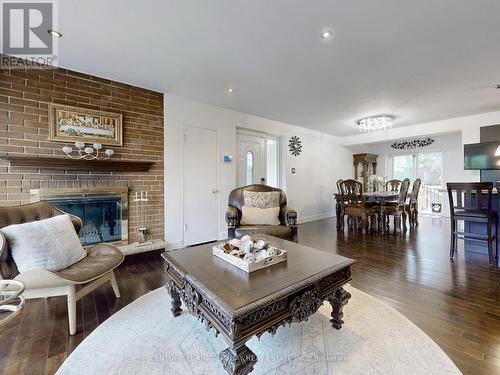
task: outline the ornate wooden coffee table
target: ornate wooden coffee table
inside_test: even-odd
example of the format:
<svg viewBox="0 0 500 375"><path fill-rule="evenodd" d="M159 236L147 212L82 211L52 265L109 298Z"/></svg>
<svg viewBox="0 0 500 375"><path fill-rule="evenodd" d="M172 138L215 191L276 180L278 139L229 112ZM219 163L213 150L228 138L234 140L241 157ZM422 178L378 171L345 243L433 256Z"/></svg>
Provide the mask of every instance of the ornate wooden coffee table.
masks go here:
<svg viewBox="0 0 500 375"><path fill-rule="evenodd" d="M216 335L221 334L230 346L218 355L228 374L249 374L257 361L256 355L244 344L254 335L259 337L266 332L275 333L280 326L306 320L315 313L326 299L332 306L331 321L333 328L340 329L343 322L343 307L348 301L351 295L341 287L352 278L350 266L355 262L348 258L321 251L267 235L255 235L254 238L264 238L270 240L273 245L288 251L288 261L248 274L234 266L212 255L212 243L163 253L168 281L166 287L172 299L171 313L176 317L181 314L181 299L189 312L205 323L207 330L214 329Z"/></svg>

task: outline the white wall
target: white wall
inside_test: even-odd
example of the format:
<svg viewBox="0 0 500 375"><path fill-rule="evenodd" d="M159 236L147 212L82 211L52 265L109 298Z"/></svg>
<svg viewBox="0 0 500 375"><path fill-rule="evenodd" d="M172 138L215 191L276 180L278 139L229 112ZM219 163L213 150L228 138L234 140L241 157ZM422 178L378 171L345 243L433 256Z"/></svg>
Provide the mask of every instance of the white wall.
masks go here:
<svg viewBox="0 0 500 375"><path fill-rule="evenodd" d="M303 142L303 153L298 157L292 156L284 146L284 184L290 206L298 210L300 222L334 216L334 204L331 193L336 190L335 183L338 178L344 178L353 174L352 154L356 152L371 152L381 155L387 155L386 146L396 140L425 136L431 136L438 141L427 149L441 149L444 154L444 181L479 181L479 171L463 171L463 144L480 142L480 126L500 124L500 111L439 121L394 129L377 134L359 134L343 137L335 137L303 128L209 105L202 103L165 94L165 172L166 238L170 248L181 247L183 243L182 181L183 127L191 125L213 129L217 131L219 150L219 230L221 239L226 233L226 224L224 218L229 192L236 186L236 155L237 151L236 128L239 127L261 131L288 138L293 135L299 136ZM227 164L222 162L222 155L233 155L233 163ZM385 161L381 161L381 169L377 174L385 174ZM292 167L296 168L296 174L289 173Z"/></svg>
<svg viewBox="0 0 500 375"><path fill-rule="evenodd" d="M334 202L332 197L337 179L350 175L352 167L352 152L339 145L339 138L291 125L245 114L166 94L165 99L165 182L166 240L171 248L181 247L183 243L182 180L183 156L183 126L197 126L217 130L219 150L219 187L220 195L219 230L221 239L228 235L224 216L227 206L227 198L231 190L236 187L236 156L237 152L236 129L238 127L261 131L288 138L294 135L301 137L303 148L302 154L297 157L291 155L284 143L284 182L289 205L298 211L299 221L302 222L334 216ZM223 155L233 155L233 162L229 164L222 162ZM295 175L290 173L292 167L296 169Z"/></svg>
<svg viewBox="0 0 500 375"><path fill-rule="evenodd" d="M445 179L445 182L453 180L460 181L479 181L480 176L479 171L469 171L463 170L463 144L476 143L480 142L480 127L500 124L500 111L469 116L454 118L433 122L414 125L406 127L394 128L389 131L373 134L361 134L354 136L340 137L340 143L345 146L353 150L368 150L370 146L381 142L386 143L391 143L396 140L412 139L416 137L420 137L431 136L436 139L441 136L451 133L461 133L461 139L458 149L454 140L448 145L442 141L442 149L450 148L450 155L454 154L453 158L457 158L457 162L450 160L447 164L453 169Z"/></svg>
<svg viewBox="0 0 500 375"><path fill-rule="evenodd" d="M460 165L459 169L449 174L449 179L445 178L445 182L452 180L461 181L479 181L480 175L479 171L469 171L463 170L463 144L476 143L480 142L480 127L500 124L500 111L492 112L469 116L454 118L433 122L414 125L406 127L394 128L389 131L376 134L362 134L354 136L340 137L342 145L349 147L356 147L359 145L366 145L381 142L386 142L404 139L411 139L416 137L431 136L436 137L440 135L447 134L454 132L460 132L461 136L461 141L459 147L455 154ZM456 164L452 167L456 169Z"/></svg>
<svg viewBox="0 0 500 375"><path fill-rule="evenodd" d="M390 176L392 167L388 161L388 155L398 153L390 148L390 144L397 140L410 140L416 138L430 136L436 140L435 144L422 150L439 150L443 152L443 172L444 182L479 181L480 177L479 171L463 170L463 144L480 143L480 128L484 126L496 125L500 124L500 111L482 114L462 117L398 128L375 134L364 134L353 136L341 137L341 143L356 153L367 152L381 155L380 168L376 174ZM444 217L449 216L448 199L446 193L442 193L443 212Z"/></svg>
<svg viewBox="0 0 500 375"><path fill-rule="evenodd" d="M470 181L470 172L463 169L463 155L462 135L460 131L447 134L432 136L434 143L423 148L410 150L399 150L391 148L392 141L351 146L347 147L354 153L362 153L366 152L379 155L377 169L377 174L383 176L392 177L392 156L397 155L411 154L421 152L441 152L443 164L443 182L451 182ZM416 137L409 137L409 141Z"/></svg>

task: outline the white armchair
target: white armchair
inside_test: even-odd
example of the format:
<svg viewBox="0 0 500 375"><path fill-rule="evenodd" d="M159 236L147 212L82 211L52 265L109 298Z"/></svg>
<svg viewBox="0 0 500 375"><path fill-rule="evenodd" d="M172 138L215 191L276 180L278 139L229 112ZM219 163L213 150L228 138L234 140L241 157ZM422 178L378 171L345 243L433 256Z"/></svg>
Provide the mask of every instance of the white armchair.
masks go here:
<svg viewBox="0 0 500 375"><path fill-rule="evenodd" d="M73 336L76 332L76 302L81 298L104 283L109 281L117 298L119 298L120 294L113 270L123 261L124 255L117 247L110 244L98 244L87 249L86 257L74 264L64 269L54 272L43 270L32 270L20 273L10 253L7 240L0 231L0 278L19 280L25 284L24 298L34 298L60 296L67 296L69 327L69 333ZM58 215L66 214L64 212L45 202L39 202L15 207L0 207L0 228L15 224L30 222L49 218ZM78 217L70 215L72 222L77 233L80 231L82 223Z"/></svg>

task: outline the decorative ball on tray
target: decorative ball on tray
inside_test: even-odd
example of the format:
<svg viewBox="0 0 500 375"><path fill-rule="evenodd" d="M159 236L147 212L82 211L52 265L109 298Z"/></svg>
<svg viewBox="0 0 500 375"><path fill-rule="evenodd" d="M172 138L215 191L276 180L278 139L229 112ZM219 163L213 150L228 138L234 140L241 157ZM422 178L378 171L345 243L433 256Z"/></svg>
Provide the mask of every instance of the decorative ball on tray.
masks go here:
<svg viewBox="0 0 500 375"><path fill-rule="evenodd" d="M250 262L256 261L264 256L269 256L269 249L273 249L272 254L276 255L278 250L270 246L270 242L263 239L253 240L250 236L246 235L239 239L233 239L223 245L224 253L236 256Z"/></svg>

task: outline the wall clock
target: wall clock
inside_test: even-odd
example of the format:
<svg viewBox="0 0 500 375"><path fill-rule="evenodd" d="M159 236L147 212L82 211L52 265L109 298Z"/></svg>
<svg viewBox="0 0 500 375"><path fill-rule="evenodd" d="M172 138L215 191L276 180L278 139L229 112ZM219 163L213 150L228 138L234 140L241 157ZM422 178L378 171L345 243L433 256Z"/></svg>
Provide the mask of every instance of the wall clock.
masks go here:
<svg viewBox="0 0 500 375"><path fill-rule="evenodd" d="M299 156L302 151L302 147L301 140L296 136L292 136L289 141L289 150L293 156Z"/></svg>

